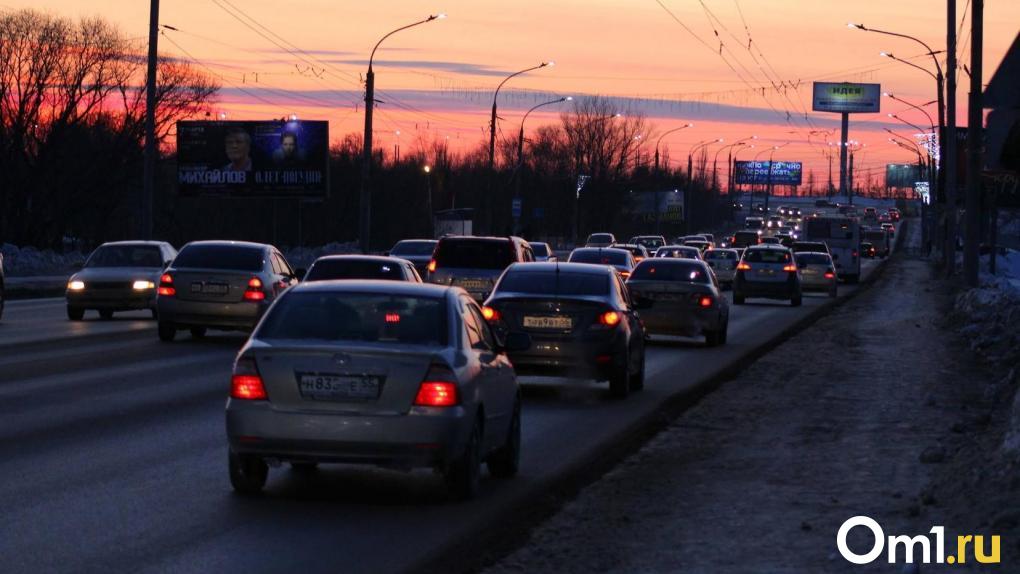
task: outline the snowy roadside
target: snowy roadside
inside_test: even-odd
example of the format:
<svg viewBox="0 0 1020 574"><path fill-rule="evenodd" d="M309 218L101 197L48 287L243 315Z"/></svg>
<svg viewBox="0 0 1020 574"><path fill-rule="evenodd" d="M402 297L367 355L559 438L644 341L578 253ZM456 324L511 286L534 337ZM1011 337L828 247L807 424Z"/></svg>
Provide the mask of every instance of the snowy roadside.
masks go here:
<svg viewBox="0 0 1020 574"><path fill-rule="evenodd" d="M530 541L486 570L495 574L514 572L704 572L708 573L907 572L887 563L855 567L836 553L836 533L843 521L855 515L870 515L890 534L921 534L943 524L950 542L959 534L1001 534L1004 568L977 566L976 572L1013 572L1020 559L1020 474L997 458L1005 431L1003 374L989 374L948 319L954 303L945 286L931 282L926 263L912 258L893 261L883 278L871 289L791 339L693 407L639 451L581 493L531 534ZM955 565L954 571L968 571L968 566Z"/></svg>

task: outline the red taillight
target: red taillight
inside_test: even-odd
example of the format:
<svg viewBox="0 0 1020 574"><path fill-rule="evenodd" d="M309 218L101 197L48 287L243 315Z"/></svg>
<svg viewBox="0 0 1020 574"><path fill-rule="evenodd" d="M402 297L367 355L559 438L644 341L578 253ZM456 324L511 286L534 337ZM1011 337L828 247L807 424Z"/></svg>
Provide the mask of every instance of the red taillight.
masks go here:
<svg viewBox="0 0 1020 574"><path fill-rule="evenodd" d="M501 314L496 310L488 306L483 306L481 310L483 316L486 321L493 322L499 321L501 318Z"/></svg>
<svg viewBox="0 0 1020 574"><path fill-rule="evenodd" d="M707 308L712 306L713 302L712 298L707 296L703 296L699 299L698 303L700 307Z"/></svg>
<svg viewBox="0 0 1020 574"><path fill-rule="evenodd" d="M783 267L783 271L790 272L796 272L798 268L795 264L788 264Z"/></svg>
<svg viewBox="0 0 1020 574"><path fill-rule="evenodd" d="M428 272L432 273L436 271L437 267L437 262L435 259L431 259L427 267Z"/></svg>
<svg viewBox="0 0 1020 574"><path fill-rule="evenodd" d="M261 377L259 373L254 359L248 358L243 358L238 360L235 366L231 381L231 397L235 399L252 400L263 400L267 399L267 394Z"/></svg>
<svg viewBox="0 0 1020 574"><path fill-rule="evenodd" d="M599 323L606 326L613 327L620 323L621 318L619 313L615 311L609 311L604 313L599 316Z"/></svg>
<svg viewBox="0 0 1020 574"><path fill-rule="evenodd" d="M386 323L395 324L399 324L401 320L400 314L394 313L386 313L384 319Z"/></svg>
<svg viewBox="0 0 1020 574"><path fill-rule="evenodd" d="M829 271L828 271L824 273L824 278L829 279L831 279L835 277L835 275L833 272Z"/></svg>
<svg viewBox="0 0 1020 574"><path fill-rule="evenodd" d="M159 296L174 297L176 292L173 283L173 279L171 275L165 272L160 278L160 283L157 292Z"/></svg>
<svg viewBox="0 0 1020 574"><path fill-rule="evenodd" d="M262 290L263 282L257 277L253 277L249 280L248 285L243 297L247 301L254 301L256 302L265 300L266 295Z"/></svg>
<svg viewBox="0 0 1020 574"><path fill-rule="evenodd" d="M459 398L455 375L449 368L441 365L432 365L420 386L414 403L416 406L439 407L456 406L459 402Z"/></svg>
<svg viewBox="0 0 1020 574"><path fill-rule="evenodd" d="M746 271L750 270L751 266L747 263L742 261L737 266L737 270Z"/></svg>

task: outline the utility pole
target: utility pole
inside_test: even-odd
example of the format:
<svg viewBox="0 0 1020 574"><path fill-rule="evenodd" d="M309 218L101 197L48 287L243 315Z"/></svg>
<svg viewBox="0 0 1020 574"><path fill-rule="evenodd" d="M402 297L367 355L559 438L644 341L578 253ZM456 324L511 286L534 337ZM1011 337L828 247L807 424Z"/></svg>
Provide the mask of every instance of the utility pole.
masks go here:
<svg viewBox="0 0 1020 574"><path fill-rule="evenodd" d="M366 254L370 251L371 191L372 135L373 127L374 91L374 72L370 61L366 77L364 134L363 139L363 153L361 171L361 184L359 200L360 205L359 224L359 240L361 252Z"/></svg>
<svg viewBox="0 0 1020 574"><path fill-rule="evenodd" d="M968 110L967 159L966 222L964 252L964 280L969 287L978 287L980 226L981 216L981 176L983 153L982 145L983 119L982 107L983 43L983 0L972 0L971 35L971 59L970 88Z"/></svg>
<svg viewBox="0 0 1020 574"><path fill-rule="evenodd" d="M146 93L145 138L143 165L143 190L140 207L140 234L142 239L148 240L152 239L153 214L153 202L155 186L156 164L158 149L155 134L155 121L158 35L159 19L159 0L150 0L150 14Z"/></svg>
<svg viewBox="0 0 1020 574"><path fill-rule="evenodd" d="M842 112L841 117L840 159L840 183L839 192L841 196L847 193L847 147L849 115L847 112Z"/></svg>
<svg viewBox="0 0 1020 574"><path fill-rule="evenodd" d="M957 46L956 29L957 22L956 9L956 0L947 0L947 43L946 114L946 127L944 133L940 134L942 144L941 148L945 153L941 155L940 160L943 169L944 191L945 236L943 245L946 277L955 275L956 266L955 258L957 238L957 150L956 117L957 67L956 50Z"/></svg>

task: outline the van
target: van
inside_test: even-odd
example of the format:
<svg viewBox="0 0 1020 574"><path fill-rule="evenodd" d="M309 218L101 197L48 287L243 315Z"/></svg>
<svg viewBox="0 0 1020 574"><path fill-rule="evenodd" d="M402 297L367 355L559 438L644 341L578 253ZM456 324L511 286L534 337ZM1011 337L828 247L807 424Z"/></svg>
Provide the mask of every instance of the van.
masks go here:
<svg viewBox="0 0 1020 574"><path fill-rule="evenodd" d="M430 282L442 285L459 286L469 293L478 303L484 301L492 291L496 282L506 268L513 263L536 261L533 250L527 241L519 237L494 237L446 236L439 240L429 264Z"/></svg>

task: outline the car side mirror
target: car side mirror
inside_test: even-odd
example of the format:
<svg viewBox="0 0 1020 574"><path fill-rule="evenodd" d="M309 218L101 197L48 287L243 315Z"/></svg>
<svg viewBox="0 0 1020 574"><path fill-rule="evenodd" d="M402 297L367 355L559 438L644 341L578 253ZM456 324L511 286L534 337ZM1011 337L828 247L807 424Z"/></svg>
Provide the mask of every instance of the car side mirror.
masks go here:
<svg viewBox="0 0 1020 574"><path fill-rule="evenodd" d="M502 345L502 350L510 353L527 351L531 346L531 338L529 334L521 332L511 332L506 335Z"/></svg>
<svg viewBox="0 0 1020 574"><path fill-rule="evenodd" d="M299 281L303 281L308 271L304 268L297 268L294 272L294 277Z"/></svg>

